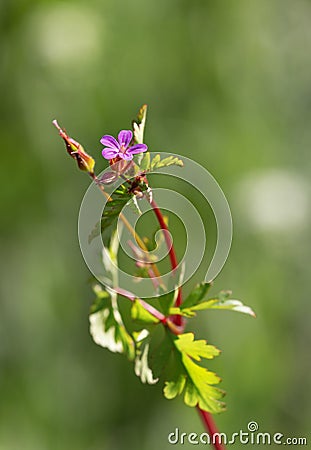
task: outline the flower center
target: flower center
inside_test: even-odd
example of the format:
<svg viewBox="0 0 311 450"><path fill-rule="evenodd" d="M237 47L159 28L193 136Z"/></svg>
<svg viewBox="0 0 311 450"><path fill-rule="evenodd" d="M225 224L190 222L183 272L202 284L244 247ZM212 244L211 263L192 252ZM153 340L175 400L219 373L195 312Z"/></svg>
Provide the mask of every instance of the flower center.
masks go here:
<svg viewBox="0 0 311 450"><path fill-rule="evenodd" d="M121 143L120 150L123 154L124 152L125 154L126 148L123 143L122 145Z"/></svg>

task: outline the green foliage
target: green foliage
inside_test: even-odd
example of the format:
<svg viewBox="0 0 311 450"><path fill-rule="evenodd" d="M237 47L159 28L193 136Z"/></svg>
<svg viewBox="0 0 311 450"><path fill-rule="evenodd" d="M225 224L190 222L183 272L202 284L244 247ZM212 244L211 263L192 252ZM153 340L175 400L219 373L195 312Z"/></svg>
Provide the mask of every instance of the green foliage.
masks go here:
<svg viewBox="0 0 311 450"><path fill-rule="evenodd" d="M170 308L170 314L174 314L181 315L188 318L194 317L196 315L196 311L200 311L210 309L219 309L235 311L250 315L256 317L254 311L248 306L244 305L240 300L230 299L231 291L221 291L216 297L205 300L205 296L211 285L203 282L198 285L195 288L186 299L179 308L175 307Z"/></svg>
<svg viewBox="0 0 311 450"><path fill-rule="evenodd" d="M134 322L143 326L131 334L126 330L116 303L113 299L112 294L96 285L96 298L91 310L91 332L95 342L115 352L124 353L134 364L135 373L143 383L154 384L161 378L165 383L164 394L166 398L171 399L182 393L185 404L192 407L199 406L202 410L213 413L219 413L225 409L225 405L221 400L225 392L214 386L220 382L220 378L214 373L198 364L202 359L211 360L221 353L215 346L207 344L205 340L195 340L193 333L174 335L164 325L164 338L158 343L155 334L156 326L161 322L147 308L153 308L144 301L138 298L132 301L131 317ZM194 303L191 307L185 308L186 312L209 302L200 301L209 288L202 283L188 296L189 302ZM161 303L168 314L177 311L184 315L183 308L173 308L165 307L165 300L170 306L176 298L176 291L162 296ZM210 303L216 304L215 299L211 299ZM231 300L216 300L221 301L229 302Z"/></svg>
<svg viewBox="0 0 311 450"><path fill-rule="evenodd" d="M232 299L224 300L220 300L220 299L216 297L216 298L208 300L208 301L200 303L192 308L192 311L196 311L210 309L222 309L235 311L250 315L254 317L256 317L256 316L253 310L248 306L244 305L241 301Z"/></svg>
<svg viewBox="0 0 311 450"><path fill-rule="evenodd" d="M132 195L127 192L126 187L122 185L112 193L109 200L106 203L100 222L97 223L94 228L91 232L88 238L88 242L91 243L93 239L102 234L105 245L109 244L111 233L116 225L117 220L122 210L127 203L132 200Z"/></svg>
<svg viewBox="0 0 311 450"><path fill-rule="evenodd" d="M163 338L153 347L153 351L150 354L150 365L155 376L160 377L164 377L170 370L170 366L169 362L173 359L174 355L174 347L173 340L169 331L165 328Z"/></svg>
<svg viewBox="0 0 311 450"><path fill-rule="evenodd" d="M150 155L150 151L149 153L148 151L144 153L139 165L140 171L142 172L146 172L150 170L150 164L151 160Z"/></svg>
<svg viewBox="0 0 311 450"><path fill-rule="evenodd" d="M201 358L212 359L221 352L212 345L207 345L205 340L201 340L195 341L193 333L186 333L173 338L173 350L175 359L174 368L175 368L174 375L169 380L165 382L164 394L166 398L171 399L184 392L184 400L185 404L192 407L199 406L202 410L214 413L219 413L225 409L225 404L219 400L225 395L223 391L212 386L220 382L220 378L214 373L195 363L194 360L201 361Z"/></svg>
<svg viewBox="0 0 311 450"><path fill-rule="evenodd" d="M150 170L155 170L160 168L167 167L172 165L176 165L182 168L184 164L182 160L177 157L171 156L161 159L160 154L157 154L152 160L150 166Z"/></svg>
<svg viewBox="0 0 311 450"><path fill-rule="evenodd" d="M90 311L90 333L97 344L113 352L124 353L132 361L135 357L135 341L126 328L119 310L116 292L112 289L106 289L98 284L94 284L93 289L96 296ZM103 263L107 272L111 273L112 281L112 285L116 286L118 282L117 277L117 256L119 245L118 235L115 231L111 236L108 248L104 245L103 252ZM120 228L120 233L123 231Z"/></svg>
<svg viewBox="0 0 311 450"><path fill-rule="evenodd" d="M160 154L156 154L151 161L150 153L146 152L138 158L138 164L140 172L145 172L154 171L161 168L176 165L180 167L183 167L184 163L181 159L172 155L173 156L166 157L162 159L161 158Z"/></svg>
<svg viewBox="0 0 311 450"><path fill-rule="evenodd" d="M176 340L175 344L179 351L184 352L191 357L197 361L201 361L201 358L211 359L219 355L220 351L215 347L211 345L207 345L205 340L200 340L194 341L194 337L193 333L189 333L178 336L178 340Z"/></svg>

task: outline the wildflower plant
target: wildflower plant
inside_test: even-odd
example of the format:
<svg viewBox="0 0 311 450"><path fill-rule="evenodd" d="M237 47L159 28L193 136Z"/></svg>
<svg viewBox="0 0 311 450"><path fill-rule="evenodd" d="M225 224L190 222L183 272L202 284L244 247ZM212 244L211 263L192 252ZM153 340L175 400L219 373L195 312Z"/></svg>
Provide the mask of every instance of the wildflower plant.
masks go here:
<svg viewBox="0 0 311 450"><path fill-rule="evenodd" d="M65 143L68 154L76 160L79 168L91 177L92 183L82 203L79 220L79 237L83 256L94 276L93 289L95 298L90 311L90 333L97 344L113 352L122 353L132 362L135 373L143 383L153 384L159 382L163 383L163 394L168 400L182 395L185 405L197 409L211 438L217 431L212 415L225 410L224 393L218 386L221 380L216 374L200 364L202 360L212 360L220 354L219 349L202 339L197 339L189 325L192 318L211 309L231 310L255 316L251 308L232 298L230 291L221 291L218 295L208 296L212 281L221 269L229 252L231 240L231 216L225 197L215 180L200 166L187 158L165 153L151 153L143 141L147 108L145 104L139 111L137 119L132 123L132 130L121 130L116 138L106 133L100 140L103 158L109 161L109 167L99 174L95 175L95 160L53 120L53 122ZM209 185L208 199L214 212L218 228L218 242L214 256L205 280L194 287L187 297L183 299L182 286L194 273L203 257L197 249L191 254L196 223L192 215L187 225L189 254L182 262L178 262L167 218L161 209L178 210L179 197L175 196L167 203L168 193L151 187L148 178L151 173L166 173L182 178L186 177L202 192ZM159 225L154 234L154 239L139 236L136 230L137 218L149 210L154 213ZM128 274L119 268L119 254L121 248L135 263L134 273ZM169 260L171 268L169 272L161 275L159 264L165 257ZM130 303L130 317L124 317L119 306L124 300ZM189 201L184 200L183 209L193 208ZM215 448L223 448L219 441L214 442ZM206 235L198 225L201 231L203 240ZM163 200L159 207L157 197ZM194 259L199 259L198 264L194 264ZM153 239L157 243L154 249Z"/></svg>

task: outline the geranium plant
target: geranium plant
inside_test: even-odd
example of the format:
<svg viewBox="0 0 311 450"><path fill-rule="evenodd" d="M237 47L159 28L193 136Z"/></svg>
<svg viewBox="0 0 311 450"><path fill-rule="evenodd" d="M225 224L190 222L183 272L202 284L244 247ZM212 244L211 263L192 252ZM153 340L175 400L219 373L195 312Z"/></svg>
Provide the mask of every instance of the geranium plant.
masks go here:
<svg viewBox="0 0 311 450"><path fill-rule="evenodd" d="M104 147L101 151L103 158L109 161L109 168L99 175L95 174L95 160L53 120L65 144L68 154L77 161L78 167L90 176L93 183L103 195L103 209L98 221L88 235L88 244L92 245L94 239L100 237L102 244L101 256L106 278L94 277L93 288L95 298L90 311L90 332L95 342L113 352L123 353L134 365L135 374L145 383L163 382L163 395L170 400L181 394L186 405L197 408L215 448L222 449L222 444L213 437L217 431L212 415L226 410L223 400L224 391L218 388L220 377L200 364L201 359L213 359L219 355L221 350L201 339L196 339L194 331L189 331L189 322L196 314L212 309L223 309L241 312L253 316L255 312L238 300L232 299L230 291L222 291L216 296L208 297L211 281L205 281L195 286L184 300L182 292L184 264L179 265L168 225L168 220L158 205L152 188L149 184L148 175L158 169L176 166L182 172L184 163L183 158L173 155L151 154L143 140L147 108L145 104L140 110L137 118L132 124L132 130L121 130L116 138L106 134L99 140ZM124 209L129 205L140 215L143 202L147 203L154 213L159 225L157 232L161 234L157 244L167 246L167 257L171 264L170 283L165 283L152 250L152 242L145 236L141 238L124 213ZM122 225L132 237L127 243L136 266L131 276L137 283L148 278L152 286L152 295L139 295L118 282L118 255ZM130 317L123 317L118 303L125 300L131 302Z"/></svg>

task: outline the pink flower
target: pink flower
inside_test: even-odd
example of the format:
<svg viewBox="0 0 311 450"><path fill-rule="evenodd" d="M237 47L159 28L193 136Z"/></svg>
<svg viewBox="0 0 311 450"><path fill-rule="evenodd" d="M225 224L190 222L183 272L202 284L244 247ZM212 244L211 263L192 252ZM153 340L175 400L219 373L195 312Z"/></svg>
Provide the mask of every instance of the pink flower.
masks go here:
<svg viewBox="0 0 311 450"><path fill-rule="evenodd" d="M110 135L104 135L100 141L105 147L102 151L102 154L104 158L109 160L114 158L119 157L125 160L133 160L133 155L147 151L148 147L144 144L137 144L133 146L129 147L129 145L132 139L133 135L132 131L128 130L122 130L118 135L118 142L114 137Z"/></svg>

